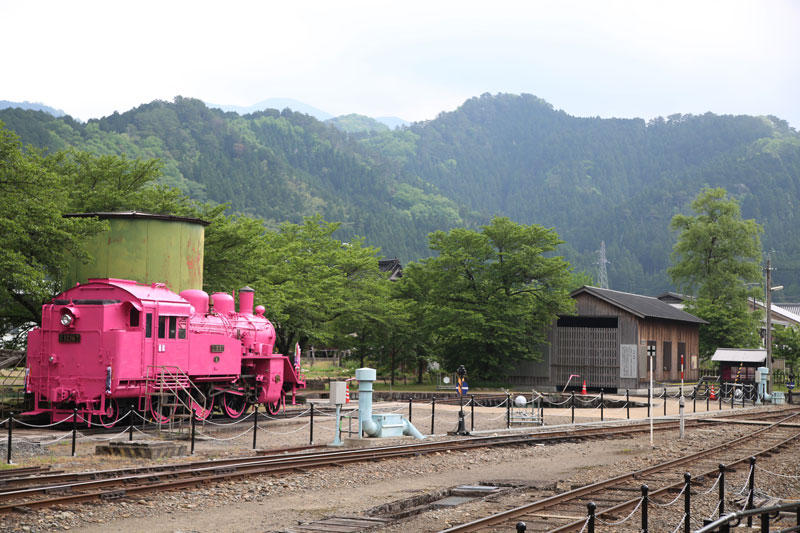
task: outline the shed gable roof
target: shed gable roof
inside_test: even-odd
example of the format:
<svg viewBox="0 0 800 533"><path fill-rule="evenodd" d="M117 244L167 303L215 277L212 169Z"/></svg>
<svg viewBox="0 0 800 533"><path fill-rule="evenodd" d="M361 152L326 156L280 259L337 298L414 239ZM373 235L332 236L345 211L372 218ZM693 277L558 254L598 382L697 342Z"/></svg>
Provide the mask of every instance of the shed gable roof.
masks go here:
<svg viewBox="0 0 800 533"><path fill-rule="evenodd" d="M590 286L584 286L569 295L573 298L584 293L589 294L640 318L653 318L699 324L706 324L706 321L686 312L676 308L657 298Z"/></svg>

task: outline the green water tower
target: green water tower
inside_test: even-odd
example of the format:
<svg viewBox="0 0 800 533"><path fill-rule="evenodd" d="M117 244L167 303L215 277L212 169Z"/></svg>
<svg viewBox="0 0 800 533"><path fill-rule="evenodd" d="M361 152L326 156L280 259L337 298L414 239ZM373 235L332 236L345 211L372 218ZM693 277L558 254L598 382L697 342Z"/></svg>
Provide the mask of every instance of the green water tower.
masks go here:
<svg viewBox="0 0 800 533"><path fill-rule="evenodd" d="M90 238L85 247L93 259L85 264L78 260L73 261L65 278L66 287L74 286L76 282L84 283L90 278L113 278L130 279L143 283L164 282L175 294L187 289L202 289L203 276L204 228L210 223L200 219L129 211L68 214L64 217L94 217L108 221L110 228Z"/></svg>

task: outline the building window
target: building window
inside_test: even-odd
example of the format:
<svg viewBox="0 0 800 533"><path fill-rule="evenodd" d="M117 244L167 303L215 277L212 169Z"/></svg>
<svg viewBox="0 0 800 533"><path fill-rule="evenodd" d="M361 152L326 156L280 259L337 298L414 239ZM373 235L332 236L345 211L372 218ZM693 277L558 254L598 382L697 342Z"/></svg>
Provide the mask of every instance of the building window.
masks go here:
<svg viewBox="0 0 800 533"><path fill-rule="evenodd" d="M663 361L663 370L666 372L670 372L672 369L672 345L671 341L663 341L663 353L662 357Z"/></svg>

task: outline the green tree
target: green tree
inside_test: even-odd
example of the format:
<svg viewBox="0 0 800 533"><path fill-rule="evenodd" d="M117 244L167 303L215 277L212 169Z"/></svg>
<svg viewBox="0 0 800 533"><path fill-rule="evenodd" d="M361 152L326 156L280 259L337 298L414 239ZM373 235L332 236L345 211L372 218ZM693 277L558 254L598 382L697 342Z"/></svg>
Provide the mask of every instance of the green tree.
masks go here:
<svg viewBox="0 0 800 533"><path fill-rule="evenodd" d="M791 327L775 325L772 337L773 343L773 356L784 359L791 375L797 372L800 368L800 328L796 326Z"/></svg>
<svg viewBox="0 0 800 533"><path fill-rule="evenodd" d="M554 231L537 225L520 225L506 218L494 218L489 225L481 227L481 232L458 228L447 233L435 232L429 236L430 246L439 255L408 266L401 281L403 296L414 301L415 323L427 340L422 347L443 361L445 369L454 370L463 363L475 380L488 381L502 378L517 360L537 358L537 350L545 340L545 329L558 313L570 310L573 302L568 297L570 274L568 264L560 257L551 255L561 242Z"/></svg>
<svg viewBox="0 0 800 533"><path fill-rule="evenodd" d="M763 229L755 221L742 219L738 202L722 188L705 188L691 204L695 215L677 215L672 218L671 229L680 232L672 254L673 265L669 269L669 273L679 290L695 296L687 305L686 310L710 323L700 327L700 356L708 359L718 347L734 347L749 348L758 347L760 343L759 329L761 320L759 314L749 311L747 300L758 295L760 289L747 286L759 283L761 278L761 252L760 235Z"/></svg>
<svg viewBox="0 0 800 533"><path fill-rule="evenodd" d="M61 270L71 256L87 257L81 246L82 239L104 228L103 224L91 219L61 218L69 210L68 191L59 175L48 167L43 156L35 151L25 151L15 134L7 131L0 122L0 250L0 332L5 333L16 329L23 331L26 325L40 322L41 304L60 289Z"/></svg>

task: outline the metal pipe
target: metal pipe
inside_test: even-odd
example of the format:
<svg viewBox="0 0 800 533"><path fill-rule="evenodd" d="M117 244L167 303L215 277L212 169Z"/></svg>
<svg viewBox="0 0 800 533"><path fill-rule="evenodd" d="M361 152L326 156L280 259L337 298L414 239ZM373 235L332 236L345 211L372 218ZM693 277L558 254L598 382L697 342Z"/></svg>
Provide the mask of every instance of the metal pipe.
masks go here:
<svg viewBox="0 0 800 533"><path fill-rule="evenodd" d="M594 502L590 502L587 504L588 512L588 533L595 533L595 515L596 505Z"/></svg>
<svg viewBox="0 0 800 533"><path fill-rule="evenodd" d="M571 423L574 424L575 420L575 395L573 390L571 393Z"/></svg>
<svg viewBox="0 0 800 533"><path fill-rule="evenodd" d="M470 395L471 417L471 432L474 432L475 408L474 395Z"/></svg>
<svg viewBox="0 0 800 533"><path fill-rule="evenodd" d="M602 388L601 387L600 396L600 404L601 422L604 421L604 392Z"/></svg>

